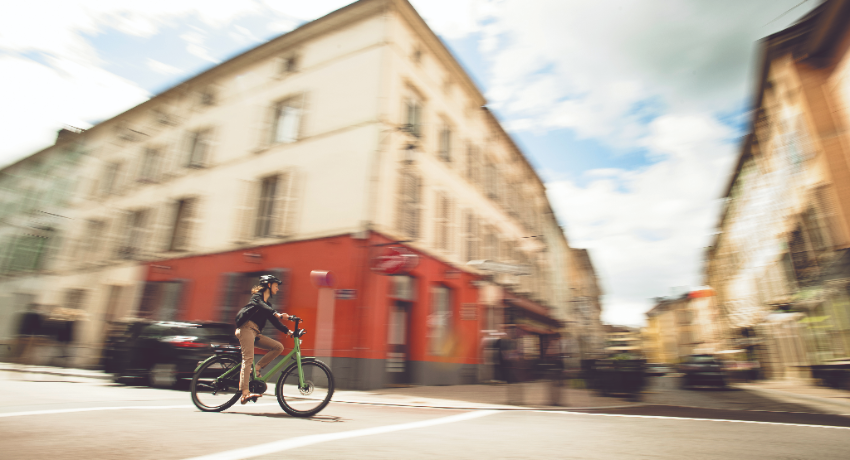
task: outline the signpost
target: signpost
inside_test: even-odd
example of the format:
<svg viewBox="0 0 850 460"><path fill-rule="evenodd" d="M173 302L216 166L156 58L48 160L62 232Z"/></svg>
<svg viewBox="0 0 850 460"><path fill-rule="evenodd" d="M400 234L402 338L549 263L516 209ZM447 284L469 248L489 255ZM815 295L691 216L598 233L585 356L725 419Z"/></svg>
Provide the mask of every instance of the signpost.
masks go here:
<svg viewBox="0 0 850 460"><path fill-rule="evenodd" d="M418 264L419 259L417 255L402 247L386 247L381 254L373 258L371 262L371 269L376 273L383 275L398 275L408 273L415 268Z"/></svg>
<svg viewBox="0 0 850 460"><path fill-rule="evenodd" d="M470 266L480 270L498 273L504 273L519 276L526 276L531 274L530 266L525 265L509 264L488 260L476 260L466 263Z"/></svg>

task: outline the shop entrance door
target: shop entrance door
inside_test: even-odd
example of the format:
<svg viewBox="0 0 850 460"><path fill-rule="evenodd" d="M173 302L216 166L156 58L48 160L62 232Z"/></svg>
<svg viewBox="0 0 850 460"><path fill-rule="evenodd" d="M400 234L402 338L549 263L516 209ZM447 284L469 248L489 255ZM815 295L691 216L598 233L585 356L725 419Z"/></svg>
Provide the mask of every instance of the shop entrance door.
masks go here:
<svg viewBox="0 0 850 460"><path fill-rule="evenodd" d="M405 385L410 383L410 371L408 363L409 351L409 321L412 302L400 300L394 300L390 311L388 337L386 365L387 379L387 384L391 386L396 385Z"/></svg>

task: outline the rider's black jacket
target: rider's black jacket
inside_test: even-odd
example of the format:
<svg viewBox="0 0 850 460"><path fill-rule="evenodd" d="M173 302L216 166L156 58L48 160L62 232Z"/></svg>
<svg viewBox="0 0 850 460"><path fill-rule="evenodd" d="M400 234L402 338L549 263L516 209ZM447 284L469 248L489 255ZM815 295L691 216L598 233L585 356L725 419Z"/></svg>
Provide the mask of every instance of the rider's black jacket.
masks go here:
<svg viewBox="0 0 850 460"><path fill-rule="evenodd" d="M258 327L262 331L268 321L277 329L285 333L289 333L289 329L284 325L280 321L275 315L275 310L263 300L262 292L252 295L250 302L237 313L236 318L236 323L237 327L242 327L248 320L253 321Z"/></svg>

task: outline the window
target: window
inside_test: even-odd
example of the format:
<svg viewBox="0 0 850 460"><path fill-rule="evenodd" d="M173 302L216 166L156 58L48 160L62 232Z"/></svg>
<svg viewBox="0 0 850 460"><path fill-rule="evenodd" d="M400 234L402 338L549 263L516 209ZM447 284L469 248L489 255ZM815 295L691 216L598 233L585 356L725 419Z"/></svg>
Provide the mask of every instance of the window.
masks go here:
<svg viewBox="0 0 850 460"><path fill-rule="evenodd" d="M488 158L485 167L485 188L487 196L492 199L498 199L497 186L497 178L496 176L497 172L495 164Z"/></svg>
<svg viewBox="0 0 850 460"><path fill-rule="evenodd" d="M297 72L298 68L298 57L294 55L288 56L281 59L281 63L279 71L280 75L284 75Z"/></svg>
<svg viewBox="0 0 850 460"><path fill-rule="evenodd" d="M302 97L298 96L287 99L280 102L275 106L274 114L273 143L292 143L298 140L302 114Z"/></svg>
<svg viewBox="0 0 850 460"><path fill-rule="evenodd" d="M472 212L467 211L465 215L464 222L466 236L465 247L465 257L467 261L480 259L478 243L478 223L476 218Z"/></svg>
<svg viewBox="0 0 850 460"><path fill-rule="evenodd" d="M422 109L422 103L416 98L412 96L406 100L406 118L405 125L408 132L415 137L421 137Z"/></svg>
<svg viewBox="0 0 850 460"><path fill-rule="evenodd" d="M212 129L203 129L191 133L190 149L188 159L186 166L190 168L201 168L206 165L208 153L210 149L212 138Z"/></svg>
<svg viewBox="0 0 850 460"><path fill-rule="evenodd" d="M478 160L478 151L476 147L471 144L467 145L466 160L466 177L469 182L474 184L478 184L480 179L480 170Z"/></svg>
<svg viewBox="0 0 850 460"><path fill-rule="evenodd" d="M122 166L120 162L114 162L109 164L105 167L101 184L101 194L105 196L114 193L118 180L118 176Z"/></svg>
<svg viewBox="0 0 850 460"><path fill-rule="evenodd" d="M148 223L150 211L146 209L142 210L137 210L132 212L127 215L126 228L123 244L119 244L117 248L117 257L124 259L132 259L138 256L142 252L146 239L149 226Z"/></svg>
<svg viewBox="0 0 850 460"><path fill-rule="evenodd" d="M429 350L432 355L445 356L450 355L452 351L451 335L452 327L452 297L450 289L442 285L432 286L431 299L431 311L428 319L429 333Z"/></svg>
<svg viewBox="0 0 850 460"><path fill-rule="evenodd" d="M441 129L439 139L439 153L440 159L447 162L451 162L451 129L448 124L444 124Z"/></svg>
<svg viewBox="0 0 850 460"><path fill-rule="evenodd" d="M422 57L422 51L420 47L416 46L413 50L411 57L412 61L417 64L421 63Z"/></svg>
<svg viewBox="0 0 850 460"><path fill-rule="evenodd" d="M79 256L86 260L96 259L98 250L103 239L106 225L104 221L100 220L89 220L86 225L85 234L83 235L80 247L81 251L77 256Z"/></svg>
<svg viewBox="0 0 850 460"><path fill-rule="evenodd" d="M400 185L397 215L397 227L399 231L409 238L419 238L421 193L421 179L410 171L403 171L400 176Z"/></svg>
<svg viewBox="0 0 850 460"><path fill-rule="evenodd" d="M216 103L216 99L214 90L210 87L203 89L199 94L199 101L200 105L205 106L211 106Z"/></svg>
<svg viewBox="0 0 850 460"><path fill-rule="evenodd" d="M86 291L82 289L67 289L65 295L65 302L64 306L69 309L85 309L85 302L84 302Z"/></svg>
<svg viewBox="0 0 850 460"><path fill-rule="evenodd" d="M451 223L452 203L446 193L438 192L436 196L435 229L436 248L447 251L451 249L450 239L451 233Z"/></svg>
<svg viewBox="0 0 850 460"><path fill-rule="evenodd" d="M157 178L157 171L159 162L160 154L159 150L154 148L146 148L144 152L138 181L146 183L156 182Z"/></svg>
<svg viewBox="0 0 850 460"><path fill-rule="evenodd" d="M276 198L278 191L278 187L279 175L275 175L264 178L261 182L260 187L260 197L255 228L255 237L268 237L273 236L274 230L273 226L275 213Z"/></svg>
<svg viewBox="0 0 850 460"><path fill-rule="evenodd" d="M175 214L169 246L169 251L184 251L188 249L190 241L191 232L197 205L197 198L186 198L177 201L175 204Z"/></svg>

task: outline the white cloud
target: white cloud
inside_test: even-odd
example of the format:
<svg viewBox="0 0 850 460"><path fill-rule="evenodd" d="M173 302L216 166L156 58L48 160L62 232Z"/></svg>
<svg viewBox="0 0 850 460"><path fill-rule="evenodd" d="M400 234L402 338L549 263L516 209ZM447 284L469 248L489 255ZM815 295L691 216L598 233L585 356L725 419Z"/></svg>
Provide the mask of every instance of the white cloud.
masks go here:
<svg viewBox="0 0 850 460"><path fill-rule="evenodd" d="M616 3L556 0L529 2L518 0L489 2L486 17L478 22L482 35L481 50L492 62L492 76L487 93L492 105L509 120L521 120L510 125L514 129L572 129L581 137L598 139L613 147L628 148L647 135L647 121L664 113L714 113L733 110L746 99L752 84L748 71L755 63L756 40L784 27L815 5L802 7L767 27L759 27L800 2L796 0L739 2L620 1Z"/></svg>
<svg viewBox="0 0 850 460"><path fill-rule="evenodd" d="M699 115L677 116L665 115L650 123L644 144L660 161L639 170L598 169L585 174L592 180L584 187L566 179L547 183L548 194L557 214L566 218L571 244L589 249L606 293L605 318L610 322L640 324L651 297L668 294L671 286L693 285L698 283L703 248L709 244L709 232L717 216L718 200L723 184L719 179L727 173L735 156L735 145L729 143L730 130L710 117Z"/></svg>
<svg viewBox="0 0 850 460"><path fill-rule="evenodd" d="M22 58L6 56L0 58L0 71L4 76L3 84L0 88L0 98L3 102L4 110L0 111L0 137L4 140L0 154L0 164L6 164L18 158L21 153L30 153L53 143L58 129L66 124L82 128L90 127L87 120L108 118L148 99L148 93L134 84L101 69L82 65L65 60L51 59L50 66ZM21 91L23 87L31 90Z"/></svg>
<svg viewBox="0 0 850 460"><path fill-rule="evenodd" d="M152 70L158 73L165 75L176 75L182 73L183 71L175 67L158 61L148 57L147 61L148 67Z"/></svg>

